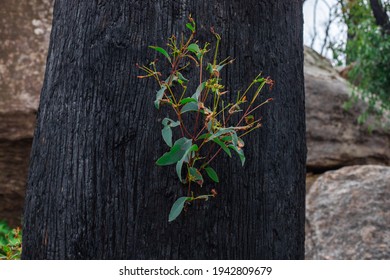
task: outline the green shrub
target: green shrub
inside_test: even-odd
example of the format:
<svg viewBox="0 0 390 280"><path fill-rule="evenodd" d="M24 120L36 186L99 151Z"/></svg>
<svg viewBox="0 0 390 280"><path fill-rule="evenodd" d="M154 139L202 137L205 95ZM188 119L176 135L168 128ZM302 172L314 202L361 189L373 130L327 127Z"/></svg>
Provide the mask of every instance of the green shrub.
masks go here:
<svg viewBox="0 0 390 280"><path fill-rule="evenodd" d="M358 118L358 123L362 124L366 122L370 116L376 117L376 124L387 128L388 124L387 120L390 110L390 35L385 25L381 24L376 21L370 1L362 0L346 1L348 0L341 0L337 2L338 7L335 11L333 17L338 19L347 26L347 39L345 47L338 42L330 42L328 46L333 52L334 60L339 64L343 62L352 66L348 74L348 79L353 86L352 98L345 105L346 109L351 108L356 101L361 100L368 105L365 110ZM389 11L390 7L390 1L381 1L383 7L383 11Z"/></svg>
<svg viewBox="0 0 390 280"><path fill-rule="evenodd" d="M356 85L360 93L360 98L367 102L369 111L379 113L380 116L385 112L390 110L390 36L381 32L380 28L376 26L369 19L359 24L355 32L355 39L351 41L348 49L353 50L355 59L355 65L349 73L349 80Z"/></svg>
<svg viewBox="0 0 390 280"><path fill-rule="evenodd" d="M22 250L22 233L20 228L11 229L4 221L0 221L0 260L16 260L20 259Z"/></svg>

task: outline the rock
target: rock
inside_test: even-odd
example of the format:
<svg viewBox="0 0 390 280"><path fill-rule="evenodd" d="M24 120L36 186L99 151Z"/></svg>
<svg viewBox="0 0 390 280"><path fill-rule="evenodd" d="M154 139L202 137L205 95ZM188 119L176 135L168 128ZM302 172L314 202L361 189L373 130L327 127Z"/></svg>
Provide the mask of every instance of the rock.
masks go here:
<svg viewBox="0 0 390 280"><path fill-rule="evenodd" d="M51 0L27 0L20 1L6 0L2 0L0 8L1 19L0 43L0 112L26 110L26 109L33 110L37 108L44 73L48 44L51 28L51 19L52 5ZM37 35L36 29L40 30Z"/></svg>
<svg viewBox="0 0 390 280"><path fill-rule="evenodd" d="M321 174L311 173L313 172L307 172L306 175L306 191L308 191L310 187L311 187Z"/></svg>
<svg viewBox="0 0 390 280"><path fill-rule="evenodd" d="M51 26L52 10L52 0L32 0L24 1L2 0L0 7L0 43L0 168L0 220L5 219L13 226L20 224L28 166L28 162L35 123L35 116L38 105L40 91L42 86Z"/></svg>
<svg viewBox="0 0 390 280"><path fill-rule="evenodd" d="M390 165L390 132L379 128L375 130L370 134L368 127L369 123L363 126L357 124L357 118L363 110L362 103L347 111L343 109L343 104L349 100L349 95L351 89L347 81L340 77L337 71L331 66L330 62L310 48L305 47L305 79L306 101L307 148L308 146L307 165L308 171L312 171L316 173L349 165L364 164L369 164Z"/></svg>
<svg viewBox="0 0 390 280"><path fill-rule="evenodd" d="M306 259L390 259L390 167L371 165L363 166L353 166L345 167L335 171L326 172L314 183L307 194L306 203Z"/></svg>

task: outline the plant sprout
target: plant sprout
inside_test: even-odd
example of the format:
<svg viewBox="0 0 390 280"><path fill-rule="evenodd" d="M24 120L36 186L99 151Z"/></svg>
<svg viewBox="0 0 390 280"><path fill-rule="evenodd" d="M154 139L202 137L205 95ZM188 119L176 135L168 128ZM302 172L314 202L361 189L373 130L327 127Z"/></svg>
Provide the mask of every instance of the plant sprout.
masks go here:
<svg viewBox="0 0 390 280"><path fill-rule="evenodd" d="M192 200L206 200L217 195L216 189L211 189L210 193L194 196L194 192L204 185L206 174L214 183L219 183L219 177L211 165L222 151L232 158L232 152L236 153L244 166L245 161L243 137L261 127L261 118L254 115L255 111L272 100L272 98L259 102L262 89L266 85L272 88L274 82L268 77L264 78L261 73L256 76L250 84L242 93L238 92L235 97L233 102L228 102L228 92L223 84L220 75L222 69L234 61L229 57L218 62L218 56L221 38L211 27L211 32L215 38L216 42L211 61L206 60L207 54L211 51L210 43L206 42L202 46L195 40L196 26L194 19L189 16L189 22L185 25L190 31L190 37L179 40L174 36L170 37L167 44L168 50L157 46L149 46L165 58L169 66L169 73L165 77L157 68L158 61L154 60L147 66L137 64L138 68L147 73L137 78L152 78L157 81L159 88L156 93L154 104L157 109L166 106L170 108L172 113L172 118L163 118L162 123L162 137L169 149L155 163L160 166L176 164L176 172L180 182L187 186L187 196L180 197L174 202L169 215L169 222L174 221ZM184 77L182 73L190 73L189 69L194 70L197 84L195 92L187 92L191 80ZM236 119L235 125L231 125L232 119ZM175 135L179 135L179 138L173 141ZM231 117L237 113L238 117Z"/></svg>

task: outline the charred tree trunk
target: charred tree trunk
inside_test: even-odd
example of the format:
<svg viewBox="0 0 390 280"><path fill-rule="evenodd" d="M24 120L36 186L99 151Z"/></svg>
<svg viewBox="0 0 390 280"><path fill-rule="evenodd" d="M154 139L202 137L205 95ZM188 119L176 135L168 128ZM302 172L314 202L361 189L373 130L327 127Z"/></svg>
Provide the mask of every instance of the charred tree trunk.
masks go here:
<svg viewBox="0 0 390 280"><path fill-rule="evenodd" d="M105 1L57 0L54 9L54 19L45 78L32 151L24 218L23 259L300 259L304 258L305 164L306 157L303 64L303 36L302 1L280 0L276 1L262 0L231 1L225 0L195 1ZM157 167L154 162L164 151L159 118L165 117L155 110L153 103L157 86L151 82L141 82L135 77L140 73L134 66L136 62L146 63L154 53L146 47L153 44L163 45L168 36L182 32L190 12L198 24L200 38L208 37L210 25L222 35L222 56L229 54L236 58L236 62L223 75L230 90L244 88L260 70L277 81L272 94L276 101L262 111L264 118L264 127L246 139L247 164L243 169L238 160L222 161L216 167L222 182L217 186L218 196L207 202L197 203L171 224L167 220L171 205L178 196L185 195L186 189L180 186L173 167Z"/></svg>

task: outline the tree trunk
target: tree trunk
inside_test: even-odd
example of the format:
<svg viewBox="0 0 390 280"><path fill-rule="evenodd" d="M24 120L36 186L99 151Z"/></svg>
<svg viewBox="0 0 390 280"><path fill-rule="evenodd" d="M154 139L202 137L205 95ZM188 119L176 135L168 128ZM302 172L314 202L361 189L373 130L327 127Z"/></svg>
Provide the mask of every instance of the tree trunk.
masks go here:
<svg viewBox="0 0 390 280"><path fill-rule="evenodd" d="M303 36L302 1L281 0L275 1L262 0L230 1L226 0L194 1L105 1L57 0L54 9L54 19L45 78L32 151L24 218L23 259L304 259L305 165L306 156L303 63ZM208 28L212 26L222 35L221 57L230 55L236 58L235 63L224 71L223 77L230 91L243 89L261 70L277 82L271 96L276 100L262 110L264 126L245 140L246 164L243 169L237 159L227 161L222 155L216 168L222 181L218 186L204 186L205 192L212 187L216 187L219 196L206 202L195 203L174 222L168 224L168 214L171 206L178 196L186 195L186 188L180 185L173 167L157 167L154 161L166 151L161 135L161 119L167 115L154 109L156 85L136 78L140 73L134 64L148 62L155 53L146 46L162 45L171 34L181 34L190 12L198 24L199 39L213 40Z"/></svg>
<svg viewBox="0 0 390 280"><path fill-rule="evenodd" d="M382 4L383 3L379 0L370 0L370 3L373 14L377 25L382 27L384 33L389 34L390 34L390 24L389 17L387 14L386 10Z"/></svg>

